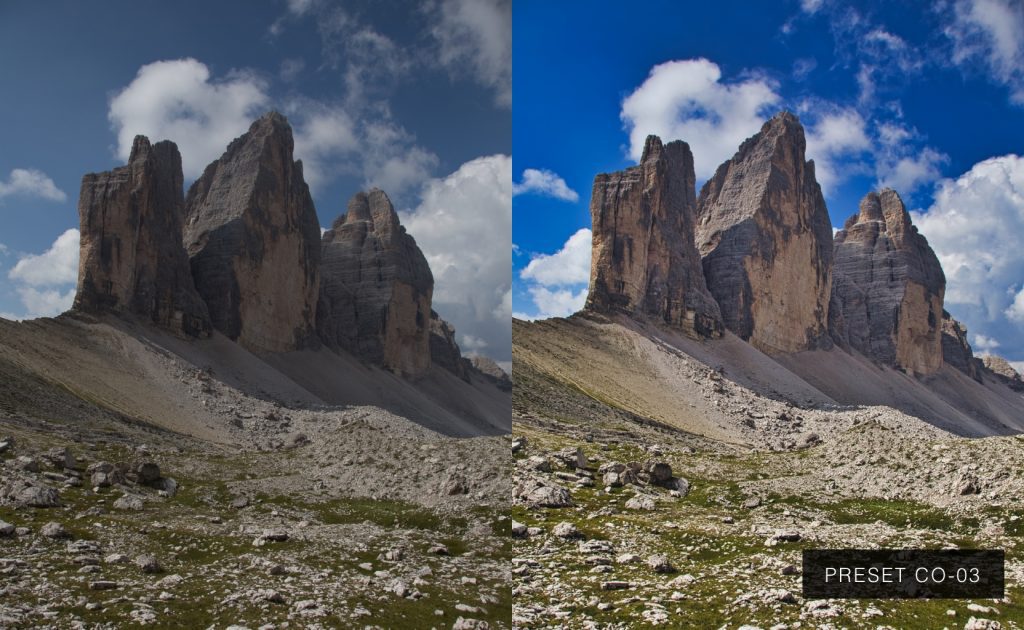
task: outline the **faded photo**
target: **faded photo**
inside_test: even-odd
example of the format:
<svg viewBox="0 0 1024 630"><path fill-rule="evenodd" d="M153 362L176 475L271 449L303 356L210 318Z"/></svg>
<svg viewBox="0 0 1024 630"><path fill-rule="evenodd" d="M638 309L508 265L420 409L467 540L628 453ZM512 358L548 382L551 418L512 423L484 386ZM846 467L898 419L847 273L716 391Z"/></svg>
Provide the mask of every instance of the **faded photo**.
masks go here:
<svg viewBox="0 0 1024 630"><path fill-rule="evenodd" d="M292 0L254 3L9 2L0 7L0 69L7 95L0 109L8 123L0 137L0 452L0 626L14 628L510 628L511 598L508 578L511 400L511 7L508 1L368 2Z"/></svg>

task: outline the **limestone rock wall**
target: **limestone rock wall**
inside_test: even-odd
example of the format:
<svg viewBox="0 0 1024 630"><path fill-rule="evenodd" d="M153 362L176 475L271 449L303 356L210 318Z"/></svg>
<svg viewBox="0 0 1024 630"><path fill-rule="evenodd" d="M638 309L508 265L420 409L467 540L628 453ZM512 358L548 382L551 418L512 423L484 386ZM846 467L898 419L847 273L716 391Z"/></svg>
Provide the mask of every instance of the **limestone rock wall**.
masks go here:
<svg viewBox="0 0 1024 630"><path fill-rule="evenodd" d="M828 333L831 292L832 229L824 199L816 181L813 162L805 161L805 136L797 117L784 111L765 123L759 133L744 142L732 159L722 164L702 188L697 204L696 240L709 290L718 303L726 327L764 352L775 354L830 347L832 343Z"/></svg>
<svg viewBox="0 0 1024 630"><path fill-rule="evenodd" d="M721 336L722 324L718 305L708 291L694 241L695 181L692 155L686 142L676 141L664 145L655 135L647 138L641 164L619 172L599 175L595 178L590 205L593 235L590 287L585 308L597 312L618 312L646 317L698 336L711 337Z"/></svg>
<svg viewBox="0 0 1024 630"><path fill-rule="evenodd" d="M158 326L189 336L207 336L211 329L208 312L194 285L187 256L182 244L183 180L180 154L174 142L164 141L153 144L144 136L136 136L127 165L108 172L88 174L83 177L78 207L81 233L79 276L74 308L86 312L120 311L142 316Z"/></svg>
<svg viewBox="0 0 1024 630"><path fill-rule="evenodd" d="M283 352L317 345L315 326L319 290L320 230L315 208L303 176L302 163L293 160L293 134L285 117L273 111L254 122L247 133L233 141L221 157L209 165L187 193L184 238L196 287L208 306L214 328L254 352Z"/></svg>
<svg viewBox="0 0 1024 630"><path fill-rule="evenodd" d="M415 376L424 373L431 365L431 305L433 278L428 263L412 237L405 232L387 194L375 188L368 193L359 193L350 200L346 214L339 217L323 236L320 302L318 309L317 328L321 338L329 347L344 349L371 363L384 366L402 375Z"/></svg>
<svg viewBox="0 0 1024 630"><path fill-rule="evenodd" d="M945 280L939 261L925 239L913 225L902 201L895 191L886 189L878 193L868 193L861 202L859 213L849 218L843 229L836 234L834 246L833 296L841 306L849 345L871 359L916 374L931 374L941 367L943 359L942 327Z"/></svg>

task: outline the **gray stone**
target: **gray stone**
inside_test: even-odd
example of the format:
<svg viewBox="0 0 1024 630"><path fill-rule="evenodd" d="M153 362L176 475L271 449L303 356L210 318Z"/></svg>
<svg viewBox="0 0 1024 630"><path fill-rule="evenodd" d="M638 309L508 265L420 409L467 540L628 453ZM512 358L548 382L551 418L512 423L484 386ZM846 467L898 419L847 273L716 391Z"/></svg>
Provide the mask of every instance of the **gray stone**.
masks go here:
<svg viewBox="0 0 1024 630"><path fill-rule="evenodd" d="M593 233L590 287L586 303L586 310L603 313L619 312L649 319L698 337L717 337L722 335L722 321L718 306L709 292L694 243L695 199L695 179L692 154L686 142L675 141L664 144L657 136L648 136L639 165L622 171L598 175L594 181L590 206Z"/></svg>
<svg viewBox="0 0 1024 630"><path fill-rule="evenodd" d="M890 188L877 193L871 192L862 199L858 214L851 216L835 237L832 293L842 312L847 344L878 363L900 368L912 374L926 375L936 372L942 365L942 343L941 334L945 278L938 259L924 237L919 234L898 194Z"/></svg>
<svg viewBox="0 0 1024 630"><path fill-rule="evenodd" d="M400 223L391 201L383 191L373 188L369 193L358 193L349 201L347 213L338 218L323 236L321 279L317 324L319 335L329 347L343 349L370 363L383 366L401 375L418 377L431 366L431 303L434 281L426 259L412 237Z"/></svg>
<svg viewBox="0 0 1024 630"><path fill-rule="evenodd" d="M96 313L111 311L132 313L160 326L188 336L207 336L211 329L207 307L196 290L181 237L183 222L183 178L180 155L174 142L164 141L153 144L144 136L136 136L127 165L107 172L83 176L78 207L81 239L78 286L74 304L74 310Z"/></svg>
<svg viewBox="0 0 1024 630"><path fill-rule="evenodd" d="M135 559L134 564L145 573L157 573L162 572L162 568L156 557L150 554L144 554L139 556Z"/></svg>
<svg viewBox="0 0 1024 630"><path fill-rule="evenodd" d="M62 524L54 521L51 521L42 526L40 530L40 535L48 538L57 539L63 539L70 538L71 535Z"/></svg>
<svg viewBox="0 0 1024 630"><path fill-rule="evenodd" d="M234 140L220 158L209 165L189 189L185 203L184 240L196 288L207 304L213 327L254 352L283 352L317 346L315 326L320 277L320 228L313 202L305 182L301 162L293 160L293 132L284 116L272 111L254 122L247 133Z"/></svg>
<svg viewBox="0 0 1024 630"><path fill-rule="evenodd" d="M831 296L832 228L825 202L816 179L813 161L805 161L805 136L798 118L784 111L765 123L758 134L746 140L730 160L722 164L702 188L697 204L696 240L708 288L719 304L725 327L767 354L789 353L832 346L828 330L828 315Z"/></svg>

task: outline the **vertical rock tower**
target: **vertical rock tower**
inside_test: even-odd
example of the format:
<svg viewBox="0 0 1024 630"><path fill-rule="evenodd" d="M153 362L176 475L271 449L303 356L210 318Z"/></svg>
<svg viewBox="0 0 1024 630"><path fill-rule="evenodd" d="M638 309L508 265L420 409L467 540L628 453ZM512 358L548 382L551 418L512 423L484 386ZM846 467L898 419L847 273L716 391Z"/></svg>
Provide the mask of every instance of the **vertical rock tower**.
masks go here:
<svg viewBox="0 0 1024 630"><path fill-rule="evenodd" d="M833 293L843 312L849 345L877 362L903 369L912 374L929 374L939 370L943 361L943 300L945 280L939 261L923 236L919 234L898 194L889 188L878 193L870 192L860 203L859 213L850 217L841 231L835 235Z"/></svg>
<svg viewBox="0 0 1024 630"><path fill-rule="evenodd" d="M591 200L593 239L590 285L586 309L597 312L618 312L646 317L697 336L718 337L723 331L719 307L708 291L694 241L695 180L692 154L686 142L674 141L664 145L657 136L648 136L640 164L622 171L598 175L594 181Z"/></svg>
<svg viewBox="0 0 1024 630"><path fill-rule="evenodd" d="M431 366L430 340L433 279L428 263L415 241L402 226L390 200L382 190L374 189L367 193L358 193L349 201L347 213L338 218L323 237L321 283L317 322L320 337L329 347L344 349L371 363L384 366L403 376L418 376Z"/></svg>
<svg viewBox="0 0 1024 630"><path fill-rule="evenodd" d="M196 286L208 306L213 327L253 352L283 352L316 345L315 324L319 287L320 229L314 205L304 178L301 162L293 161L293 136L286 118L272 111L254 122L247 133L233 141L219 159L210 164L189 190L186 201L185 241Z"/></svg>
<svg viewBox="0 0 1024 630"><path fill-rule="evenodd" d="M188 259L182 245L183 179L180 153L173 142L163 141L152 145L146 136L135 137L128 164L108 172L88 174L83 177L78 207L81 233L79 277L74 309L86 312L127 312L141 316L164 328L190 336L207 336L211 329L207 308L193 284Z"/></svg>
<svg viewBox="0 0 1024 630"><path fill-rule="evenodd" d="M759 133L744 142L732 159L722 164L702 189L697 206L697 242L709 290L719 304L726 328L768 354L789 353L832 346L827 327L831 286L832 240L831 224L812 161L805 161L805 138L802 126L793 114L783 111L764 124Z"/></svg>

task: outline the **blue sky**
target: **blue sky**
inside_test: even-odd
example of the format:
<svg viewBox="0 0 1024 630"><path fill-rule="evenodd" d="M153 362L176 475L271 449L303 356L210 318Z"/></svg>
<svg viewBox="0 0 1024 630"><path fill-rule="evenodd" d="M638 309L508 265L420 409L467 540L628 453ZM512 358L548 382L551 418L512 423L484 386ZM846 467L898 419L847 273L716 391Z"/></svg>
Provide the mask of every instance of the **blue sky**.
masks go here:
<svg viewBox="0 0 1024 630"><path fill-rule="evenodd" d="M463 350L511 360L509 260L493 252L507 250L511 228L511 13L509 0L348 1L300 0L215 2L55 1L14 0L0 4L0 120L0 298L0 315L15 318L57 314L71 303L77 270L77 197L82 174L124 164L135 133L176 141L182 151L187 186L254 118L273 107L288 115L295 131L297 157L303 160L322 225L329 226L353 193L374 184L387 191L430 261L435 277L435 308L455 325Z"/></svg>
<svg viewBox="0 0 1024 630"><path fill-rule="evenodd" d="M946 307L967 325L976 352L990 351L1024 362L1024 160L1016 157L1024 151L1024 6L1016 0L951 0L947 2L853 2L814 0L762 3L723 0L715 3L517 2L513 18L514 93L513 312L527 318L567 315L583 304L589 270L589 198L593 175L634 165L647 132L688 141L695 155L698 187L766 118L784 108L800 115L834 225L840 227L866 192L888 184L899 192L942 261L948 279Z"/></svg>

